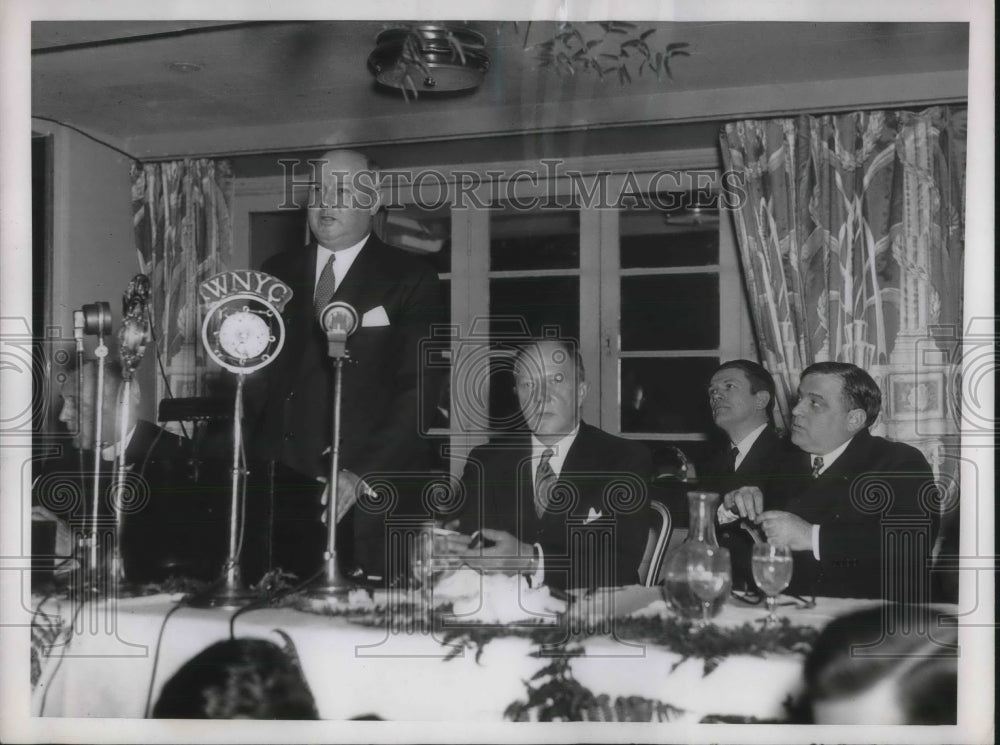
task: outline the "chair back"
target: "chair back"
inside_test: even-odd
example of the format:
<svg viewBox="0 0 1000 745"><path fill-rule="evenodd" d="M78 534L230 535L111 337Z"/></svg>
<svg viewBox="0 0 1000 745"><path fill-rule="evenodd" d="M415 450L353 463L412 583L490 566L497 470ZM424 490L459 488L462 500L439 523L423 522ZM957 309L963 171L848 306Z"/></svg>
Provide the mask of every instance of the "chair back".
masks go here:
<svg viewBox="0 0 1000 745"><path fill-rule="evenodd" d="M642 561L639 568L639 578L643 585L648 587L655 586L670 540L673 529L672 519L669 509L662 503L656 500L651 500L649 504L652 515L652 524L650 528Z"/></svg>

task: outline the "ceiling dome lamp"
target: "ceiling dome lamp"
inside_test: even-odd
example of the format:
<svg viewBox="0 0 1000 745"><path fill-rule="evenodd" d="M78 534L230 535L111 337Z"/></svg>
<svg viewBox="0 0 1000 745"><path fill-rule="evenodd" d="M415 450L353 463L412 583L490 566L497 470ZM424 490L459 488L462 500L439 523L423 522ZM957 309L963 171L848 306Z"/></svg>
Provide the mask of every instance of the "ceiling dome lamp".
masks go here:
<svg viewBox="0 0 1000 745"><path fill-rule="evenodd" d="M480 85L489 66L489 58L485 51L486 39L482 34L465 27L434 24L422 24L384 30L376 37L376 47L368 59L368 66L379 84L412 93L458 92L474 90Z"/></svg>

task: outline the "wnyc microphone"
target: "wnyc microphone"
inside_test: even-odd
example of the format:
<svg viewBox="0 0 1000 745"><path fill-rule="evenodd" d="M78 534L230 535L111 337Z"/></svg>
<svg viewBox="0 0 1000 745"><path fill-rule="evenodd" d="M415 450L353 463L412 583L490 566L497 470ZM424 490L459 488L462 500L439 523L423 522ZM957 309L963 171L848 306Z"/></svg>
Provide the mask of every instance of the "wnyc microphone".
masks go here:
<svg viewBox="0 0 1000 745"><path fill-rule="evenodd" d="M330 303L323 308L319 315L320 324L326 334L328 343L328 356L334 359L343 359L347 357L346 342L349 336L356 330L358 323L358 312L346 302L336 301Z"/></svg>

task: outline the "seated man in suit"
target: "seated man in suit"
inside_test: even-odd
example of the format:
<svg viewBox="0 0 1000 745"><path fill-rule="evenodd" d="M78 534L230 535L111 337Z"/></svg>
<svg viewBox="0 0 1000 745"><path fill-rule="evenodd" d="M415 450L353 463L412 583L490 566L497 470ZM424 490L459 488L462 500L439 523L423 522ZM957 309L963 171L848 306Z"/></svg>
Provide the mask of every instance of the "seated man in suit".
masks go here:
<svg viewBox="0 0 1000 745"><path fill-rule="evenodd" d="M700 488L718 493L723 497L719 509L719 543L731 549L734 566L734 584L753 588L750 572L749 557L753 540L748 532L742 529L748 524L729 508L735 505L737 490L756 487L766 492L779 473L781 462L786 453L785 445L770 424L775 400L775 386L770 374L759 364L750 360L740 359L724 363L713 373L708 389L709 400L714 422L728 437L728 446L716 454L701 470Z"/></svg>
<svg viewBox="0 0 1000 745"><path fill-rule="evenodd" d="M933 500L933 477L925 457L914 447L871 435L868 430L881 412L881 392L866 371L845 362L820 362L805 368L800 379L798 403L793 410L791 442L801 450L788 459L788 481L764 496L759 489L746 489L735 496L734 509L761 524L769 542L790 547L795 562L790 593L863 598L886 597L893 601L928 592L928 587L913 587L913 582L926 583L925 563L930 557L931 539L909 541L898 535L885 540L883 525L900 519L918 527L925 521L927 534L935 528L924 504Z"/></svg>
<svg viewBox="0 0 1000 745"><path fill-rule="evenodd" d="M206 555L206 540L214 523L220 530L226 521L223 513L210 520L211 500L195 489L188 476L189 449L187 441L138 417L141 394L137 379L133 381L127 406L129 427L123 438L119 432L119 400L123 392L122 369L117 362L105 364L105 385L101 414L98 515L104 525L113 517L118 453L125 447L126 475L122 551L128 579L143 581L161 579L170 574L200 575L207 579L218 570L214 559ZM82 368L82 390L78 394L75 374L68 377L60 392L62 400L59 419L72 435L72 448L62 448L58 455L41 461L33 489L33 503L77 531L89 532L92 512L97 385L97 363L89 360ZM56 547L56 554L72 551L65 543L66 530L56 530L62 544ZM223 530L216 538L220 562L225 549ZM78 494L79 500L64 500L66 493Z"/></svg>
<svg viewBox="0 0 1000 745"><path fill-rule="evenodd" d="M581 421L581 407L589 389L577 345L563 340L547 339L525 345L517 354L514 371L518 404L531 434L514 439L497 439L471 452L463 477L465 501L459 524L466 535L477 531L482 539L470 546L469 535L452 537L448 547L464 556L469 565L486 570L527 574L533 583L541 580L557 588L635 584L647 536L647 483L652 474L652 460L645 446L606 433ZM595 541L587 532L604 531Z"/></svg>

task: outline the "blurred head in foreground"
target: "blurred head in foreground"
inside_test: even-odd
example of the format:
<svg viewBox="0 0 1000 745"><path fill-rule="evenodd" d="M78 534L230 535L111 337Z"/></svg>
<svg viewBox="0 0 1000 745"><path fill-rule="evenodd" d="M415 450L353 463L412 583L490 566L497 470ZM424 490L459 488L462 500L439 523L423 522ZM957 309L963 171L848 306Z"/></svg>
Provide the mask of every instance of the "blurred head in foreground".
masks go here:
<svg viewBox="0 0 1000 745"><path fill-rule="evenodd" d="M294 656L272 642L261 639L242 638L228 640L211 645L184 664L164 686L153 711L153 718L218 719L319 719L314 699Z"/></svg>
<svg viewBox="0 0 1000 745"><path fill-rule="evenodd" d="M845 615L832 621L821 633L805 665L806 705L811 711L811 720L818 724L897 724L936 725L955 724L957 713L957 627L939 625L940 613L915 607L905 608L877 607ZM895 631L889 633L888 613L897 613L901 622L905 614L912 614L915 622L918 614L926 613L927 627L933 638L916 632L916 623L893 623Z"/></svg>

